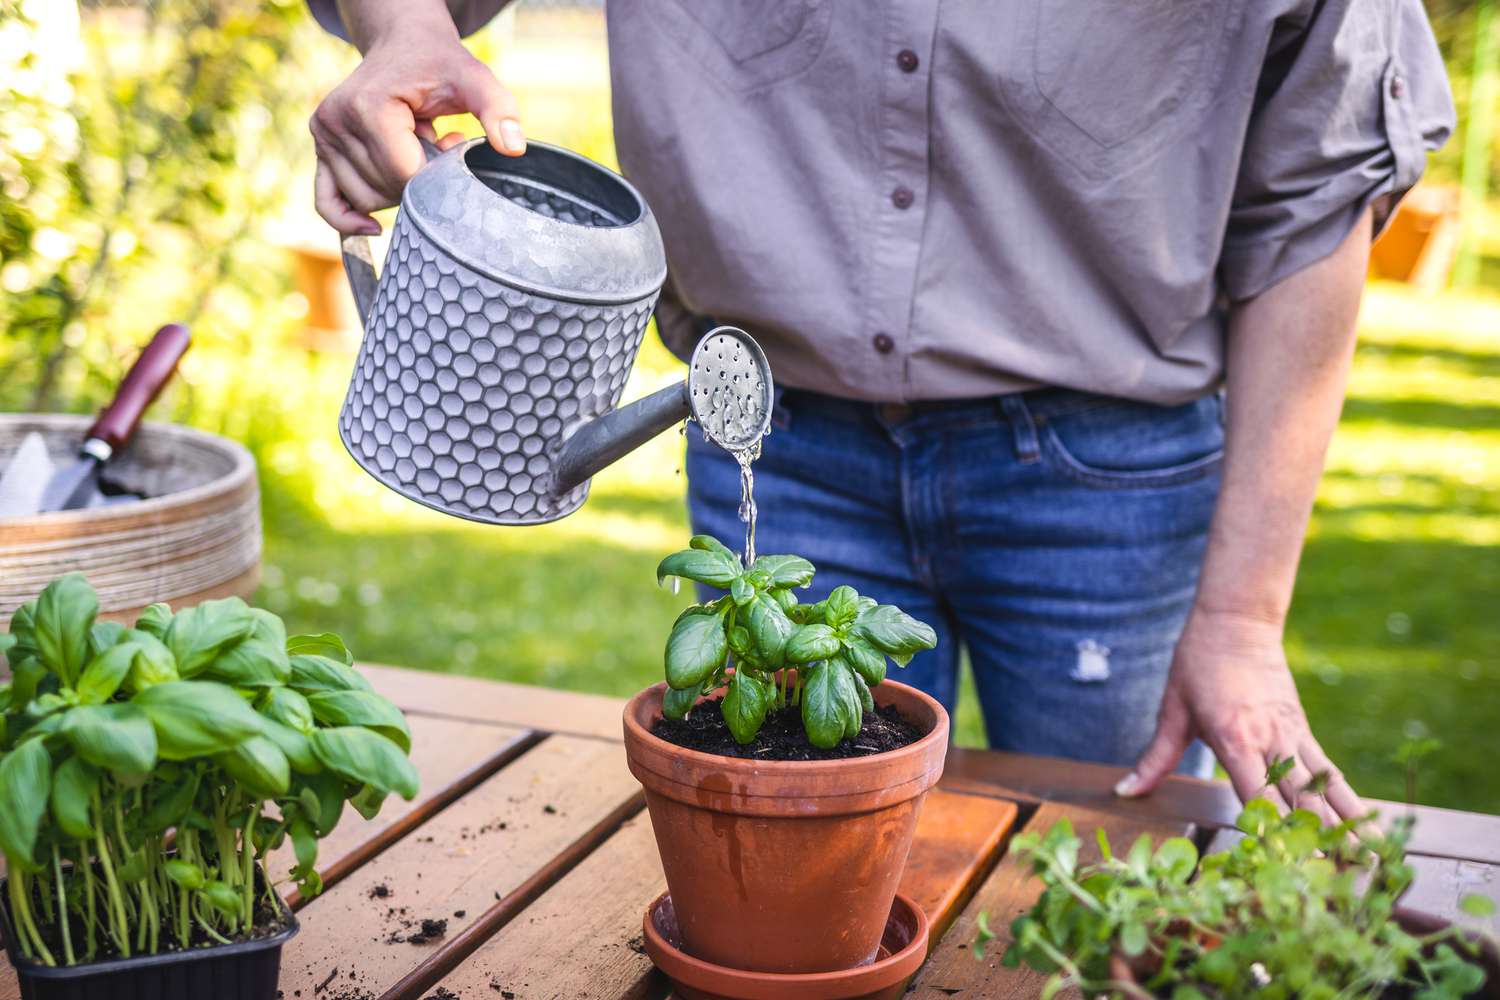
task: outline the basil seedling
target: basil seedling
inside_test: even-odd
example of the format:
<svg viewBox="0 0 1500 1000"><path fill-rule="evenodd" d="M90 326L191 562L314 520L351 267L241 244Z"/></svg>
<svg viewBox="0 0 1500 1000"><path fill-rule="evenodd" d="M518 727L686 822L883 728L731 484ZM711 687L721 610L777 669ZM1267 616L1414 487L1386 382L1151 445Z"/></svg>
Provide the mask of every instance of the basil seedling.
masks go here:
<svg viewBox="0 0 1500 1000"><path fill-rule="evenodd" d="M408 757L412 737L401 712L366 683L337 635L287 636L281 619L235 598L206 602L175 614L165 605L152 605L130 628L97 619L97 596L81 575L70 573L18 610L0 644L14 677L0 688L0 844L8 869L8 903L22 955L49 965L187 947L203 941L225 942L250 930L259 916L280 919L272 880L264 872L266 857L290 836L297 863L288 875L305 895L318 892L317 842L333 830L347 801L369 817L392 791L410 800L417 793L417 777Z"/></svg>
<svg viewBox="0 0 1500 1000"><path fill-rule="evenodd" d="M693 536L689 548L665 557L657 569L658 583L671 575L728 591L715 601L691 606L677 618L666 643L664 714L673 720L685 717L700 696L725 687L720 710L736 742L752 743L770 710L798 705L809 743L828 749L859 732L864 712L875 708L870 690L884 680L888 659L904 667L917 652L936 646L934 629L891 605L881 605L844 585L833 590L826 599L807 606L799 603L794 590L810 586L816 569L807 559L792 555L761 555L746 569L737 555L712 536Z"/></svg>

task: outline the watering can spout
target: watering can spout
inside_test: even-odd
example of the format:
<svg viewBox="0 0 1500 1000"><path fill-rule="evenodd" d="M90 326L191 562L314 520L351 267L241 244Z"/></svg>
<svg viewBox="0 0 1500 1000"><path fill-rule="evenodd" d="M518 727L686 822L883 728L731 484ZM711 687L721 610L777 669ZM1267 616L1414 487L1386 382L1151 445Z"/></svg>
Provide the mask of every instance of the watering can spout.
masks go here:
<svg viewBox="0 0 1500 1000"><path fill-rule="evenodd" d="M582 426L566 443L555 465L555 491L562 492L571 490L671 426L687 418L691 412L687 381L665 388L601 416Z"/></svg>

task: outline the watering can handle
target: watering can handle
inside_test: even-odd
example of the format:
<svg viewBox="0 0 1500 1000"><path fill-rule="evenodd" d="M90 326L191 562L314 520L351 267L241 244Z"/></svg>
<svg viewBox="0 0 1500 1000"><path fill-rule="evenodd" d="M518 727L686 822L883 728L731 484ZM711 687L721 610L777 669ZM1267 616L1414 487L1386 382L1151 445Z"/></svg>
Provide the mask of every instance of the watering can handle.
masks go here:
<svg viewBox="0 0 1500 1000"><path fill-rule="evenodd" d="M354 298L361 326L368 324L372 311L378 284L374 263L370 237L362 234L343 236L341 243L342 258L349 285ZM426 159L429 163L443 152L438 146L419 136Z"/></svg>

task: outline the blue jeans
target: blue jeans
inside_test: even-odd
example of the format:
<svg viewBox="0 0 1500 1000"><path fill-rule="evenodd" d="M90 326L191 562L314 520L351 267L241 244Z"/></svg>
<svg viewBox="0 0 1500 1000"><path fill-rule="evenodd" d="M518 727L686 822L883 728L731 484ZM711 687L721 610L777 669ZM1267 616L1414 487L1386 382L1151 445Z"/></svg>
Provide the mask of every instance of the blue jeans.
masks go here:
<svg viewBox="0 0 1500 1000"><path fill-rule="evenodd" d="M817 600L842 582L931 623L939 645L888 675L926 690L953 710L962 644L969 652L991 747L1119 764L1134 762L1152 735L1172 652L1192 602L1219 480L1223 440L1221 396L1167 408L1059 389L1046 389L987 399L902 405L857 403L791 389L780 395L762 457L753 467L758 508L757 551L805 555L819 570L805 601ZM714 535L738 551L743 546L737 463L690 427L687 466L693 530ZM1206 774L1212 757L1200 746L1191 751L1182 770Z"/></svg>

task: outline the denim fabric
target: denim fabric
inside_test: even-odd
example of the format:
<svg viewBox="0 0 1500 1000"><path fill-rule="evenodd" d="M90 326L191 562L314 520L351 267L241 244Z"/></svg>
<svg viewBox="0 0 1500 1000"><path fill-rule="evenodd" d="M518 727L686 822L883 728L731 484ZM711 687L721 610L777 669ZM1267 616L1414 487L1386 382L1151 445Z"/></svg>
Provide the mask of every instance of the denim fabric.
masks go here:
<svg viewBox="0 0 1500 1000"><path fill-rule="evenodd" d="M889 674L955 706L960 644L969 650L991 747L1114 763L1132 763L1151 737L1172 652L1192 600L1218 486L1223 442L1223 404L1218 394L1170 408L1063 390L1050 389L985 399L892 406L851 402L799 391L782 393L755 473L758 553L801 553L819 568L806 600L817 600L842 582L929 622L938 632L939 646ZM690 429L687 465L692 526L741 549L738 467L731 457ZM1183 769L1201 774L1212 762L1205 749L1196 747Z"/></svg>

